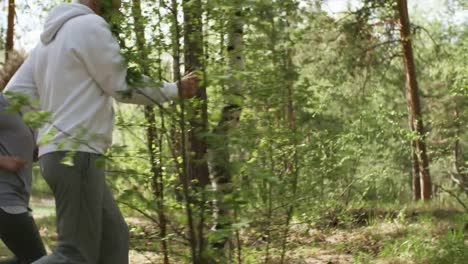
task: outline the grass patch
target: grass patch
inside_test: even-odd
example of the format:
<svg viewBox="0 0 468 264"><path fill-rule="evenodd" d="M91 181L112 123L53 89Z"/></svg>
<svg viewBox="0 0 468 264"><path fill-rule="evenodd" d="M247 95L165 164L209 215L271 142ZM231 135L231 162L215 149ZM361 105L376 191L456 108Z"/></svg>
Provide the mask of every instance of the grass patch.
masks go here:
<svg viewBox="0 0 468 264"><path fill-rule="evenodd" d="M467 215L461 213L448 215L440 213L438 209L431 214L428 212L422 213L415 218L412 223L407 224L407 234L385 244L378 256L385 258L402 258L409 259L417 263L446 264L444 263L459 264L466 263L468 256L468 246L465 240L465 224Z"/></svg>

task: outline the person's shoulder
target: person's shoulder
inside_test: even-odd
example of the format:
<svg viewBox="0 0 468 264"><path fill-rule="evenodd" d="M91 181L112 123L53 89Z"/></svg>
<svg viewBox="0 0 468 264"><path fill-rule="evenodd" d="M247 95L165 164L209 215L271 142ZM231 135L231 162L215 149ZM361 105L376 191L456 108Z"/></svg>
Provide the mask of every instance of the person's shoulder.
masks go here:
<svg viewBox="0 0 468 264"><path fill-rule="evenodd" d="M93 31L100 28L109 28L109 26L107 22L101 17L95 14L88 14L86 15L82 15L70 20L68 23L71 29L75 32L84 31L86 32Z"/></svg>
<svg viewBox="0 0 468 264"><path fill-rule="evenodd" d="M87 23L103 24L108 25L106 21L100 16L96 14L85 14L87 15L83 15L76 18L77 22L84 23L89 22Z"/></svg>

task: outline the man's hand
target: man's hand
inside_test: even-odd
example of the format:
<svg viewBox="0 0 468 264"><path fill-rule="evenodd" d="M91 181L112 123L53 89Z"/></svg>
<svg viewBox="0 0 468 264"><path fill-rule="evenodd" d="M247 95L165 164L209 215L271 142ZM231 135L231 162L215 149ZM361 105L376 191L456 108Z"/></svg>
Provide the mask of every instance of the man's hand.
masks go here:
<svg viewBox="0 0 468 264"><path fill-rule="evenodd" d="M13 156L0 156L0 168L4 169L11 172L15 173L19 171L23 168L26 163L27 162L23 159L19 157Z"/></svg>
<svg viewBox="0 0 468 264"><path fill-rule="evenodd" d="M186 98L190 98L194 97L197 93L199 86L199 78L195 73L191 72L190 73L183 77L181 81L181 87L182 97Z"/></svg>

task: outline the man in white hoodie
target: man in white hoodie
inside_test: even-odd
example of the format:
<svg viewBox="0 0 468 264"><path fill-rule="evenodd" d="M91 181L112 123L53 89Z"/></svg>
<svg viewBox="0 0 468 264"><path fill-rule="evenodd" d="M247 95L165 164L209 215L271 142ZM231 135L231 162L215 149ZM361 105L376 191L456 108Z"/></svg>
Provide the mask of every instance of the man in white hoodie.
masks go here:
<svg viewBox="0 0 468 264"><path fill-rule="evenodd" d="M114 118L113 105L113 98L120 102L150 105L167 101L179 95L176 83L163 83L161 87L153 87L155 82L145 79L148 87L130 87L126 80L127 70L122 59L119 46L112 34L106 21L96 14L108 13L109 8L117 8L120 4L120 0L77 0L70 4L63 4L53 9L47 18L41 40L7 86L6 92L26 94L30 99L39 101L41 110L51 112L51 121L39 129L38 137L41 172L53 191L56 202L58 245L53 254L42 258L35 263L51 263L124 264L128 263L128 228L110 191L105 182L103 167L96 164L111 144ZM198 80L196 76L188 75L182 79L180 86L182 96L188 98L194 96L197 90ZM61 161L71 154L73 161L72 165Z"/></svg>

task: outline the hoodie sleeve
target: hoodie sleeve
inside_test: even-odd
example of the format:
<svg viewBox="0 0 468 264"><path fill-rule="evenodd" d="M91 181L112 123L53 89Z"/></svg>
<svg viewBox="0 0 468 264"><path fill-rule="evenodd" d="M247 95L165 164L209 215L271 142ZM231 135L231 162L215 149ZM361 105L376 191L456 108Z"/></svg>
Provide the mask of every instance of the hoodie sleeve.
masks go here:
<svg viewBox="0 0 468 264"><path fill-rule="evenodd" d="M90 74L105 93L111 96L120 102L127 103L145 105L153 105L163 103L177 97L178 92L176 84L163 82L162 87L150 78L146 76L138 83L138 87L132 87L126 82L127 70L123 58L120 53L120 48L116 40L111 33L109 26L105 20L96 15L87 15L80 28L80 35L76 51Z"/></svg>
<svg viewBox="0 0 468 264"><path fill-rule="evenodd" d="M22 112L26 112L35 108L37 103L39 99L39 95L37 89L34 79L34 49L30 55L19 68L8 83L5 89L5 95L11 99L12 101L16 99L20 102L24 103L22 110ZM17 96L26 96L27 102L25 102Z"/></svg>

